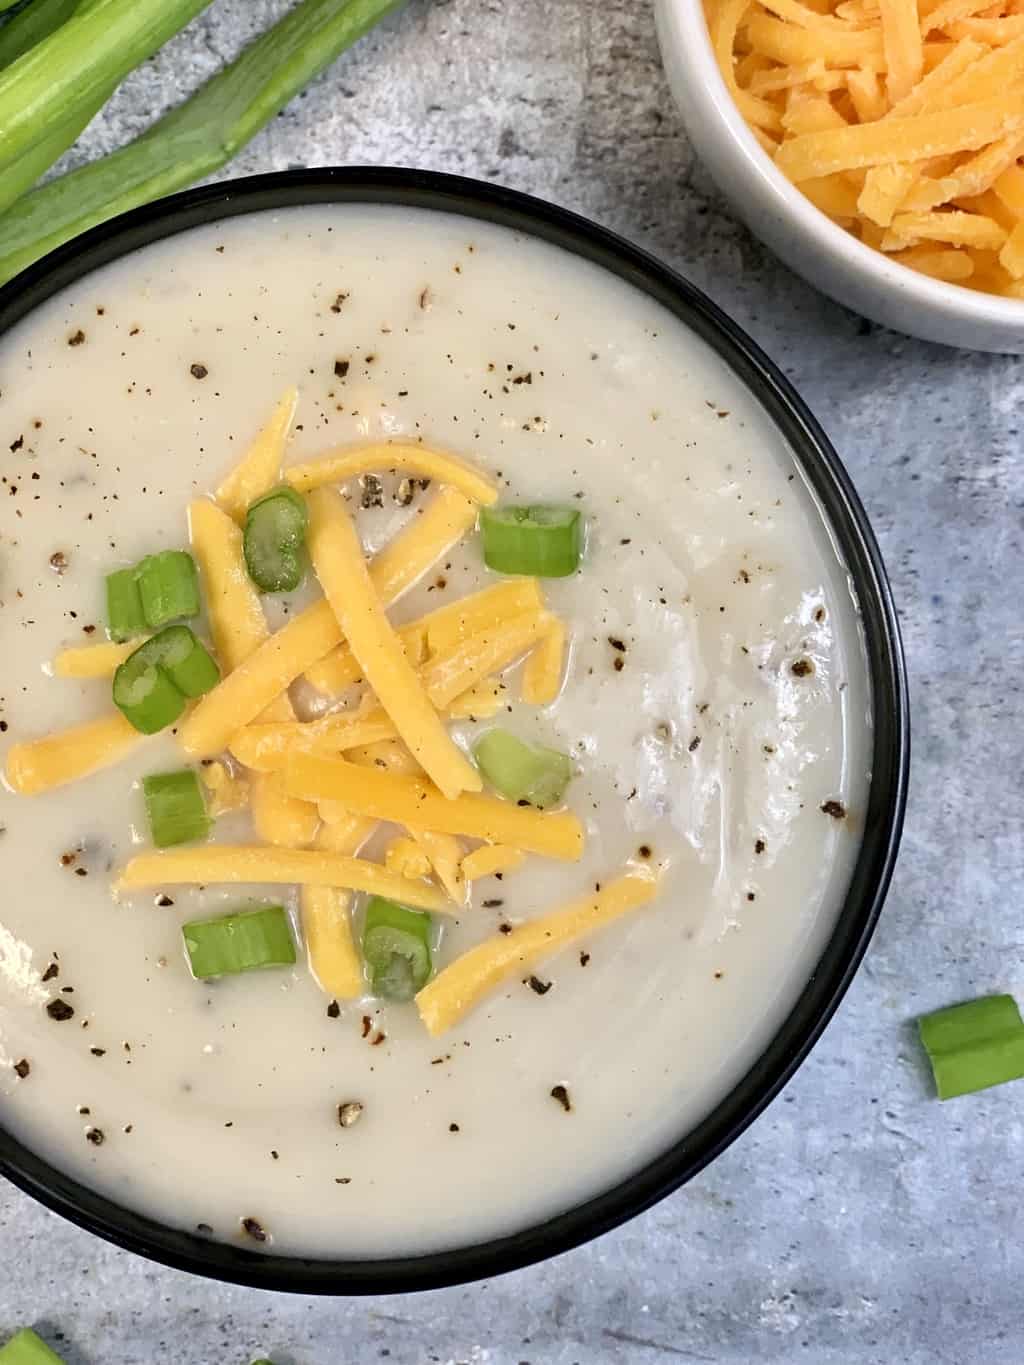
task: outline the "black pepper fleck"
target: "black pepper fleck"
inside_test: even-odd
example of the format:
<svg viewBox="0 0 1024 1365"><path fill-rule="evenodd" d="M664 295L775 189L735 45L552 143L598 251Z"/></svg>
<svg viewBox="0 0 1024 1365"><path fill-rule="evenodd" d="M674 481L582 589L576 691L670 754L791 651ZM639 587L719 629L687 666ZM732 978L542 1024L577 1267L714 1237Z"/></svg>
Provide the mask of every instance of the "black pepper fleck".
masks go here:
<svg viewBox="0 0 1024 1365"><path fill-rule="evenodd" d="M543 996L552 988L553 983L550 981L543 981L535 975L531 975L528 979L527 983L532 991L537 994Z"/></svg>
<svg viewBox="0 0 1024 1365"><path fill-rule="evenodd" d="M334 363L334 373L337 378L345 378L349 371L350 365L350 361L346 359L336 359Z"/></svg>
<svg viewBox="0 0 1024 1365"><path fill-rule="evenodd" d="M504 903L503 899L499 898L492 898L490 899L485 899L482 904L484 908L496 908L501 907Z"/></svg>
<svg viewBox="0 0 1024 1365"><path fill-rule="evenodd" d="M550 1092L551 1097L560 1103L565 1112L571 1112L572 1105L567 1088L563 1084L558 1084L553 1087Z"/></svg>
<svg viewBox="0 0 1024 1365"><path fill-rule="evenodd" d="M240 1221L241 1227L244 1232L254 1240L260 1243L266 1242L268 1238L267 1232L257 1219L251 1217L243 1217Z"/></svg>
<svg viewBox="0 0 1024 1365"><path fill-rule="evenodd" d="M328 1017L333 1019L339 1017L341 1012L340 1006L337 1000L333 1000L326 1006L326 1012Z"/></svg>
<svg viewBox="0 0 1024 1365"><path fill-rule="evenodd" d="M829 799L822 803L820 808L822 812L831 817L838 820L844 819L847 813L845 805L841 801L834 799Z"/></svg>
<svg viewBox="0 0 1024 1365"><path fill-rule="evenodd" d="M46 1007L46 1011L49 1017L55 1021L62 1022L71 1018L74 1014L74 1009L65 1001L59 998L55 998L47 1003Z"/></svg>
<svg viewBox="0 0 1024 1365"><path fill-rule="evenodd" d="M205 379L208 375L209 371L206 365L198 362L190 364L190 373L192 377L198 380Z"/></svg>
<svg viewBox="0 0 1024 1365"><path fill-rule="evenodd" d="M102 1145L105 1139L103 1131L99 1128L90 1126L85 1131L86 1140L95 1146Z"/></svg>
<svg viewBox="0 0 1024 1365"><path fill-rule="evenodd" d="M30 1073L31 1069L29 1061L23 1058L13 1064L13 1070L20 1079L26 1079Z"/></svg>
<svg viewBox="0 0 1024 1365"><path fill-rule="evenodd" d="M794 661L791 666L791 671L794 676L802 678L813 674L815 670L813 661L807 658L801 658Z"/></svg>
<svg viewBox="0 0 1024 1365"><path fill-rule="evenodd" d="M68 337L68 345L74 347L79 346L85 342L86 338L84 331L80 328Z"/></svg>

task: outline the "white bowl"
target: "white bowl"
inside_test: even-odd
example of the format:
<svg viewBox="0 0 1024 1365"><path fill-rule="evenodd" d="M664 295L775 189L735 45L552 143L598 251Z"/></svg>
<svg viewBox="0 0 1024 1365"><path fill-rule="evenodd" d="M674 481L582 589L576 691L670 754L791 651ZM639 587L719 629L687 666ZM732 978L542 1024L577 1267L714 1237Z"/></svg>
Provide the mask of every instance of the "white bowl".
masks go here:
<svg viewBox="0 0 1024 1365"><path fill-rule="evenodd" d="M848 307L886 326L931 341L984 351L1024 354L1024 302L988 295L932 279L891 260L855 239L812 205L776 167L749 130L723 82L713 54L700 0L655 0L659 40L668 78L692 142L717 184L755 234L766 242L789 267Z"/></svg>

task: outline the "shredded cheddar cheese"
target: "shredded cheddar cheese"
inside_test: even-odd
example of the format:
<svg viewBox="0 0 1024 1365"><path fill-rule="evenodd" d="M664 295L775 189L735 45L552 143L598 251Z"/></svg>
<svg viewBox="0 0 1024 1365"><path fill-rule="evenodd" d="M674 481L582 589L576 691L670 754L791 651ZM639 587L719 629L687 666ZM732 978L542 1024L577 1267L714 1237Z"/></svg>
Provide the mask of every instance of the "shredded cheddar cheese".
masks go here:
<svg viewBox="0 0 1024 1365"><path fill-rule="evenodd" d="M111 678L117 669L148 637L141 636L125 643L107 642L79 647L71 647L63 650L55 656L53 663L54 677L73 679L94 679Z"/></svg>
<svg viewBox="0 0 1024 1365"><path fill-rule="evenodd" d="M575 862L582 854L584 835L582 826L575 815L568 811L544 812L478 793L467 793L450 800L428 781L364 767L344 760L328 759L309 754L292 757L286 770L286 785L292 794L307 800L339 802L350 811L403 824L510 845L547 856Z"/></svg>
<svg viewBox="0 0 1024 1365"><path fill-rule="evenodd" d="M287 884L337 887L380 895L425 910L444 910L446 898L425 882L395 877L378 863L319 849L287 849L259 845L247 846L215 844L140 854L123 868L115 884L116 893L157 885L192 884Z"/></svg>
<svg viewBox="0 0 1024 1365"><path fill-rule="evenodd" d="M373 587L360 542L338 491L320 486L308 495L309 518L308 545L313 566L344 636L348 641L365 677L405 744L449 800L463 791L479 791L482 785L479 774L452 741L427 692L413 669Z"/></svg>
<svg viewBox="0 0 1024 1365"><path fill-rule="evenodd" d="M395 441L373 444L339 452L312 463L294 466L286 471L287 481L300 492L307 492L328 484L337 484L361 475L381 470L399 469L422 478L434 479L455 489L478 504L491 505L497 500L497 490L492 481L448 453L414 442Z"/></svg>
<svg viewBox="0 0 1024 1365"><path fill-rule="evenodd" d="M603 927L624 914L650 903L657 894L657 881L651 874L627 874L558 910L484 941L448 965L416 995L416 1004L428 1032L435 1037L450 1028L479 1003L483 995L514 975L529 973L538 962L586 934Z"/></svg>
<svg viewBox="0 0 1024 1365"><path fill-rule="evenodd" d="M1019 0L819 0L704 0L712 46L727 88L765 151L818 209L867 245L921 274L969 288L1017 298L1020 281L1017 248L1009 244L1024 215L1024 20Z"/></svg>
<svg viewBox="0 0 1024 1365"><path fill-rule="evenodd" d="M525 859L525 853L520 849L496 844L482 845L465 856L462 861L462 874L465 881L470 882L494 875L499 872L511 871L522 864Z"/></svg>
<svg viewBox="0 0 1024 1365"><path fill-rule="evenodd" d="M216 500L227 513L237 521L243 522L250 503L271 489L278 481L282 460L298 402L298 390L291 387L282 397L269 421L239 463L223 481L216 492Z"/></svg>
<svg viewBox="0 0 1024 1365"><path fill-rule="evenodd" d="M99 719L25 743L14 744L8 752L5 767L5 777L13 792L24 795L37 795L87 776L117 763L148 738L137 730L117 711Z"/></svg>

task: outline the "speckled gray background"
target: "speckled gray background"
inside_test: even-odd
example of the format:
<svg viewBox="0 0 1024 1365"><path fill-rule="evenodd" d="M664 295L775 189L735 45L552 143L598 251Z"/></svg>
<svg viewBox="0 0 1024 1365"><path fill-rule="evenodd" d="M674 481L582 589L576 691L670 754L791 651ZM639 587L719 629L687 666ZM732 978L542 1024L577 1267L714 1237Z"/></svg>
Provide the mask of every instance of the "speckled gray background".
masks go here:
<svg viewBox="0 0 1024 1365"><path fill-rule="evenodd" d="M1019 411L1024 403L1024 360L951 352L878 330L819 296L780 266L733 220L690 151L661 75L649 4L633 0L416 0L292 104L234 165L235 174L317 163L392 163L451 170L506 183L578 209L668 259L730 311L788 372L838 444L876 524L903 617L915 710L915 772L903 854L887 909L865 966L813 1057L769 1112L703 1176L633 1224L553 1263L475 1287L389 1299L327 1302L210 1285L127 1256L57 1220L10 1187L0 1187L0 1339L18 1324L37 1322L73 1365L242 1365L264 1353L281 1365L459 1365L658 1365L712 1361L730 1365L1020 1365L1024 1360L1024 1256L1021 1245L1024 1085L942 1105L932 1099L908 1020L921 1011L998 988L1024 994L1022 903L1020 531L1024 493ZM125 85L74 156L111 148L205 76L286 5L283 0L216 0L205 16Z"/></svg>

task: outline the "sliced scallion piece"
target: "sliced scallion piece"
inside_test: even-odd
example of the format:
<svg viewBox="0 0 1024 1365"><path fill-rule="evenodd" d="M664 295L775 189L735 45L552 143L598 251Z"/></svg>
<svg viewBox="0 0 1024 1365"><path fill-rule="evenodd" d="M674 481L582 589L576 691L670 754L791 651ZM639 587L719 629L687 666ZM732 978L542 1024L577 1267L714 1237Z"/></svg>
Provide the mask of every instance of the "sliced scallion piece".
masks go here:
<svg viewBox="0 0 1024 1365"><path fill-rule="evenodd" d="M123 642L146 632L147 624L134 568L117 571L106 576L107 617L109 634L114 641Z"/></svg>
<svg viewBox="0 0 1024 1365"><path fill-rule="evenodd" d="M380 896L372 896L367 905L362 938L362 950L373 994L394 1001L409 1001L429 978L432 966L430 943L431 919L427 913L410 909Z"/></svg>
<svg viewBox="0 0 1024 1365"><path fill-rule="evenodd" d="M192 618L199 614L200 603L197 571L194 560L188 552L180 550L168 550L143 558L135 568L135 573L144 616L149 628L157 628L173 621Z"/></svg>
<svg viewBox="0 0 1024 1365"><path fill-rule="evenodd" d="M174 723L183 712L187 698L195 698L210 690L219 680L219 671L213 659L187 626L177 625L167 627L135 650L115 672L112 689L114 702L133 726L143 733L154 733Z"/></svg>
<svg viewBox="0 0 1024 1365"><path fill-rule="evenodd" d="M944 1100L1024 1077L1024 1025L1016 1002L1009 995L994 995L938 1011L918 1019L919 1035L929 1057L939 1098Z"/></svg>
<svg viewBox="0 0 1024 1365"><path fill-rule="evenodd" d="M560 803L572 775L572 765L568 755L540 745L528 744L504 729L496 728L485 732L473 746L473 757L480 772L495 790L510 800L523 801L541 809Z"/></svg>
<svg viewBox="0 0 1024 1365"><path fill-rule="evenodd" d="M183 939L193 975L198 979L206 979L268 967L294 964L297 957L287 914L282 906L276 905L231 914L212 919L187 922L182 929Z"/></svg>
<svg viewBox="0 0 1024 1365"><path fill-rule="evenodd" d="M208 834L212 821L207 814L204 796L196 772L187 770L151 775L143 778L143 790L152 839L157 847L168 847L203 838Z"/></svg>
<svg viewBox="0 0 1024 1365"><path fill-rule="evenodd" d="M582 550L582 518L579 510L570 507L543 505L523 506L506 505L481 508L480 524L485 564L498 572L539 577L563 577L573 574L578 566Z"/></svg>
<svg viewBox="0 0 1024 1365"><path fill-rule="evenodd" d="M249 576L262 593L290 591L298 587L304 573L304 549L308 515L304 499L292 487L280 486L255 501L248 507L244 535L244 555Z"/></svg>
<svg viewBox="0 0 1024 1365"><path fill-rule="evenodd" d="M64 1360L48 1347L36 1333L30 1329L26 1328L17 1332L0 1350L0 1365L65 1365Z"/></svg>

